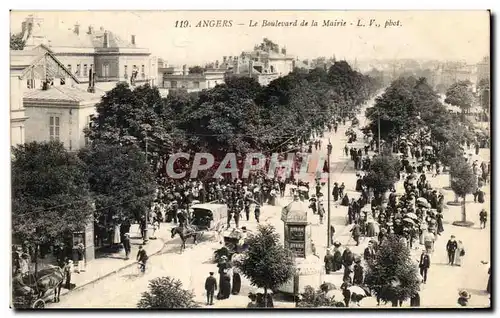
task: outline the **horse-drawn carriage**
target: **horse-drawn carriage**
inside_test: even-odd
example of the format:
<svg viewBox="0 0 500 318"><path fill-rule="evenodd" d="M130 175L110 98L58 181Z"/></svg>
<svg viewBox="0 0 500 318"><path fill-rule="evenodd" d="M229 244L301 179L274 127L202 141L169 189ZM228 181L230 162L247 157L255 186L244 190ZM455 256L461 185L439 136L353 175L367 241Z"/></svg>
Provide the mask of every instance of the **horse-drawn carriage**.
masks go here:
<svg viewBox="0 0 500 318"><path fill-rule="evenodd" d="M190 222L187 226L180 226L172 229L172 237L173 239L177 233L182 240L181 251L185 248L185 243L188 237L192 237L195 244L196 244L196 240L202 236L204 232L216 232L220 238L220 236L227 221L227 206L223 204L211 203L204 204L194 204L191 208L192 210Z"/></svg>
<svg viewBox="0 0 500 318"><path fill-rule="evenodd" d="M13 279L13 307L17 309L22 309L33 308L40 309L45 308L45 298L48 290L53 290L54 296L54 302L58 302L63 282L65 278L64 271L59 267L53 266L41 270L36 273L37 274L31 273L24 277L18 276Z"/></svg>

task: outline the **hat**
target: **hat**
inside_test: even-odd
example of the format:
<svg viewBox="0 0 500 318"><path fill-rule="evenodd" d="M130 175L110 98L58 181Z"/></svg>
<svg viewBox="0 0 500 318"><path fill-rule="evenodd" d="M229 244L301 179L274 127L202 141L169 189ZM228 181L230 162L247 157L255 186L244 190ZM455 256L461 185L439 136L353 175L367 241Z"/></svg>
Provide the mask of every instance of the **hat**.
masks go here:
<svg viewBox="0 0 500 318"><path fill-rule="evenodd" d="M462 290L459 292L459 296L463 298L470 298L471 296L466 290Z"/></svg>
<svg viewBox="0 0 500 318"><path fill-rule="evenodd" d="M215 273L211 271L211 272L208 273L211 275L213 275Z"/></svg>
<svg viewBox="0 0 500 318"><path fill-rule="evenodd" d="M340 247L341 245L342 244L338 241L336 241L332 244L336 247Z"/></svg>

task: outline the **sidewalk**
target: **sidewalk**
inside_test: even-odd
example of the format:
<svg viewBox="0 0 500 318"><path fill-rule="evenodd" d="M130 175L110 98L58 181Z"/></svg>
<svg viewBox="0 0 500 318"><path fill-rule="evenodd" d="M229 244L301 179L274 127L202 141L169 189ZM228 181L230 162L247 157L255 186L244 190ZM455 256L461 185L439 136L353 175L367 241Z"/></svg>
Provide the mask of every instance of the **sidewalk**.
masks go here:
<svg viewBox="0 0 500 318"><path fill-rule="evenodd" d="M123 249L120 252L107 254L106 255L95 259L87 264L84 272L79 273L73 272L71 278L71 283L76 285L75 289L69 290L64 287L61 291L61 296L82 288L116 273L124 269L135 265L137 261L135 261L138 248L143 242L143 240L134 235L137 231L133 230L138 226L133 224L131 231L131 252L127 261L125 257ZM167 233L169 229L168 224L162 224L159 230L155 234L158 239L148 241L144 248L150 257L160 252L164 245L164 240L160 237L165 237L165 233Z"/></svg>

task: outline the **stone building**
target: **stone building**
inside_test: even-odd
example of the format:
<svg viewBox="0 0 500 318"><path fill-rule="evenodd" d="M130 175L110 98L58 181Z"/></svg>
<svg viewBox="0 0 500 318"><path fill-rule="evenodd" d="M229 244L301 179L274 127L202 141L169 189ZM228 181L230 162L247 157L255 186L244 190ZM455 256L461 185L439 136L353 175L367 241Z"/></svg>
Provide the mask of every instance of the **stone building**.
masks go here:
<svg viewBox="0 0 500 318"><path fill-rule="evenodd" d="M136 36L131 34L129 41L125 41L112 31L106 30L102 27L95 29L92 25L85 28L77 23L70 28L61 25L57 28L50 28L44 25L44 20L34 15L29 15L22 24L22 32L26 50L30 50L43 43L83 85L88 84L88 69L93 68L96 74L95 81L97 87L106 90L110 90L120 81L132 82L139 85L146 83L157 86L157 59L151 55L148 49L138 46Z"/></svg>

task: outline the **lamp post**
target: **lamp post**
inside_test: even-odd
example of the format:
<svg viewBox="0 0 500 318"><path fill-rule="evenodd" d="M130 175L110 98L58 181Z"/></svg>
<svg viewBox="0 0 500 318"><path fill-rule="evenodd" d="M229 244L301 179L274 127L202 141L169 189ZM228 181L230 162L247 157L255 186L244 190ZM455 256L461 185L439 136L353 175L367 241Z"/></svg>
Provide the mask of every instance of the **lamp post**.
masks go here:
<svg viewBox="0 0 500 318"><path fill-rule="evenodd" d="M380 145L381 141L381 131L380 114L380 110L377 111L378 117L378 122L377 126L378 130L378 149L377 149L379 154L381 154L381 143Z"/></svg>
<svg viewBox="0 0 500 318"><path fill-rule="evenodd" d="M330 247L331 243L331 226L330 222L331 222L330 218L331 214L331 198L330 200L331 191L330 186L331 188L330 175L330 157L332 150L332 145L329 139L329 143L327 146L328 174L328 182L327 199L328 205L327 226L327 247Z"/></svg>
<svg viewBox="0 0 500 318"><path fill-rule="evenodd" d="M149 165L148 156L148 133L152 127L148 124L144 124L142 128L144 129L143 132L145 136L145 160L147 165ZM145 215L145 224L144 235L143 244L146 244L149 240L148 232L149 220L149 215L150 211L146 208Z"/></svg>

